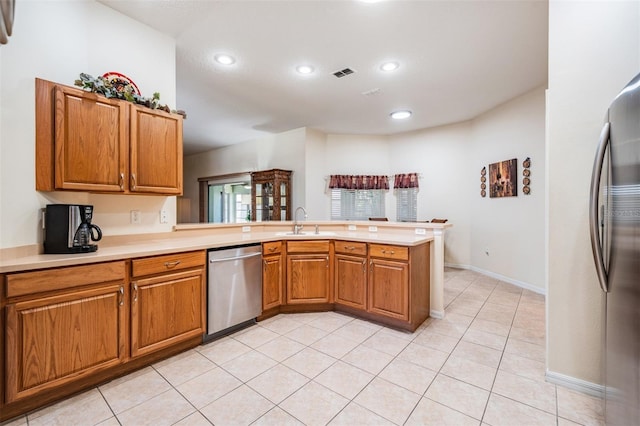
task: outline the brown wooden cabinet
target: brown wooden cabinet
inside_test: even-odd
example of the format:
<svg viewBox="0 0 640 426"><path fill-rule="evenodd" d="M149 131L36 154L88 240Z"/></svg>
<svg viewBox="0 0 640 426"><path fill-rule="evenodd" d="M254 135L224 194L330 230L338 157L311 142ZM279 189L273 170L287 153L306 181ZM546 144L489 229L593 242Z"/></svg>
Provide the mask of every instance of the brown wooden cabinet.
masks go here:
<svg viewBox="0 0 640 426"><path fill-rule="evenodd" d="M291 220L291 171L276 169L271 170L251 172L251 221L278 221Z"/></svg>
<svg viewBox="0 0 640 426"><path fill-rule="evenodd" d="M86 266L62 268L54 270L11 274L6 276L6 342L5 353L6 365L5 402L12 402L30 398L42 392L80 381L91 375L123 363L126 358L126 341L127 333L125 297L125 261Z"/></svg>
<svg viewBox="0 0 640 426"><path fill-rule="evenodd" d="M131 307L131 357L142 356L203 334L205 325L205 251L194 252L137 259L132 260Z"/></svg>
<svg viewBox="0 0 640 426"><path fill-rule="evenodd" d="M103 96L36 78L36 189L41 191L74 190L95 192L176 195L182 195L182 116L140 106L122 100L108 99Z"/></svg>
<svg viewBox="0 0 640 426"><path fill-rule="evenodd" d="M283 289L284 266L282 246L282 242L269 242L263 244L263 266L262 307L264 311L281 306L284 300Z"/></svg>
<svg viewBox="0 0 640 426"><path fill-rule="evenodd" d="M328 240L316 240L312 241L287 241L286 300L287 304L301 304L328 303L332 302L331 283L331 265L330 246Z"/></svg>
<svg viewBox="0 0 640 426"><path fill-rule="evenodd" d="M367 310L367 243L343 241L334 241L335 251L335 303L363 310Z"/></svg>
<svg viewBox="0 0 640 426"><path fill-rule="evenodd" d="M183 183L182 116L131 104L130 137L130 191L138 193L182 194Z"/></svg>
<svg viewBox="0 0 640 426"><path fill-rule="evenodd" d="M405 321L409 320L409 283L408 274L409 266L407 262L390 261L372 258L370 262L369 287L369 311L378 314L394 318Z"/></svg>

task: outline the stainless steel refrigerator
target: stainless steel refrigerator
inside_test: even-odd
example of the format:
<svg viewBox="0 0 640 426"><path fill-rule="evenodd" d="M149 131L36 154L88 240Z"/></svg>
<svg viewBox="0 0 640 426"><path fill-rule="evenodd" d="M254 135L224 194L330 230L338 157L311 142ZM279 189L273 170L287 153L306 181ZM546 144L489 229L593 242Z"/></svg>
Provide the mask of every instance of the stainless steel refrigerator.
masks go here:
<svg viewBox="0 0 640 426"><path fill-rule="evenodd" d="M590 228L593 253L600 285L606 296L604 372L605 386L605 416L607 425L640 425L640 73L620 92L608 109L596 154L591 184L590 211Z"/></svg>

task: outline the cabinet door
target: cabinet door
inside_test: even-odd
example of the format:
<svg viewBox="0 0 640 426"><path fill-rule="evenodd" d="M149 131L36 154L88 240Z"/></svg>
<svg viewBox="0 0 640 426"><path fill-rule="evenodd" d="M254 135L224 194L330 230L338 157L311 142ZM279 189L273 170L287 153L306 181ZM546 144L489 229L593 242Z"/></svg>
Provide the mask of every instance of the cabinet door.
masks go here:
<svg viewBox="0 0 640 426"><path fill-rule="evenodd" d="M33 396L41 391L59 386L122 363L126 358L125 349L126 333L123 283L112 283L95 289L70 292L62 295L46 297L6 305L6 361L7 365L6 400L10 402Z"/></svg>
<svg viewBox="0 0 640 426"><path fill-rule="evenodd" d="M132 288L131 318L132 326L131 346L132 356L144 355L204 333L203 287L204 283L204 275L202 269L137 280L131 284Z"/></svg>
<svg viewBox="0 0 640 426"><path fill-rule="evenodd" d="M335 257L335 302L345 305L364 310L366 309L366 258L341 255L338 253Z"/></svg>
<svg viewBox="0 0 640 426"><path fill-rule="evenodd" d="M181 195L183 190L183 158L182 117L176 114L170 114L140 106L131 105L130 138L130 191L138 193L156 193Z"/></svg>
<svg viewBox="0 0 640 426"><path fill-rule="evenodd" d="M370 259L369 292L369 311L375 313L407 321L409 317L409 268L407 263L374 259Z"/></svg>
<svg viewBox="0 0 640 426"><path fill-rule="evenodd" d="M288 304L321 303L328 303L330 299L330 279L329 254L300 254L300 255L287 255L287 291L286 298Z"/></svg>
<svg viewBox="0 0 640 426"><path fill-rule="evenodd" d="M128 133L126 104L117 100L113 100L77 89L56 85L55 92L55 188L88 191L124 192L127 175L127 141Z"/></svg>
<svg viewBox="0 0 640 426"><path fill-rule="evenodd" d="M265 310L279 306L283 303L283 264L282 257L279 253L278 255L268 256L264 257L263 262L263 310Z"/></svg>

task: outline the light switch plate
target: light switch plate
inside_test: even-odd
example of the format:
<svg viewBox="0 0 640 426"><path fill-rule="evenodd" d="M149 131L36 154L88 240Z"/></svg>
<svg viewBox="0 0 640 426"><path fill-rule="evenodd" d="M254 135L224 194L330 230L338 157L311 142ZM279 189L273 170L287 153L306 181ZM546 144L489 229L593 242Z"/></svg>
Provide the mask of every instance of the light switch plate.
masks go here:
<svg viewBox="0 0 640 426"><path fill-rule="evenodd" d="M377 226L369 226L368 228L369 232L377 232L378 229Z"/></svg>

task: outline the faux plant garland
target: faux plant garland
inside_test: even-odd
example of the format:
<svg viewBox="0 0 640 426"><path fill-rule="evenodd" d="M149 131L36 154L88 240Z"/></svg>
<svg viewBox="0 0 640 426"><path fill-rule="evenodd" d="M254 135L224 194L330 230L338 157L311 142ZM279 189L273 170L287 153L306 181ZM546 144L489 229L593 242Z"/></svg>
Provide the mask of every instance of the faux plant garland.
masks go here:
<svg viewBox="0 0 640 426"><path fill-rule="evenodd" d="M100 94L108 98L115 98L124 100L151 108L179 114L186 118L186 113L181 110L172 110L166 105L160 105L160 96L159 92L155 92L151 98L141 96L136 89L131 83L114 82L102 76L95 77L85 73L81 73L79 79L75 80L74 84L86 91Z"/></svg>

